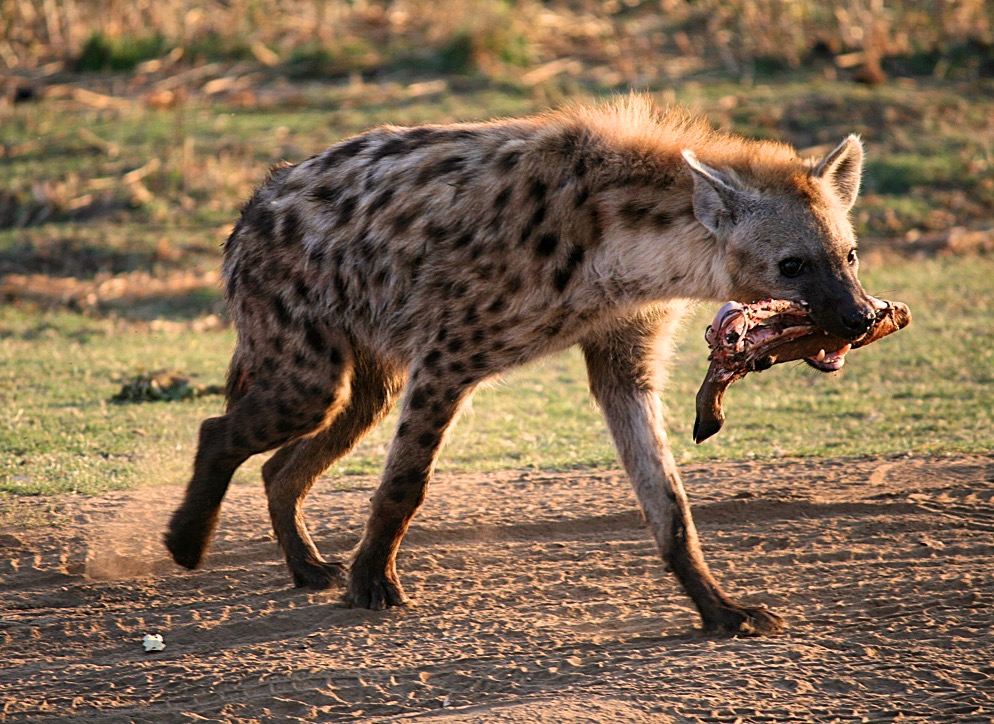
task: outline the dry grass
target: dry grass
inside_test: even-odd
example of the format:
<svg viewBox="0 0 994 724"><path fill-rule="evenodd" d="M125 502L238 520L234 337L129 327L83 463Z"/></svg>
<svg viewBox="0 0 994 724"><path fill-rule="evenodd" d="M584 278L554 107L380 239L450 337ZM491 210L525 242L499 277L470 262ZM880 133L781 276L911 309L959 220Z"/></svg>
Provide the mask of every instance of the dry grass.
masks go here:
<svg viewBox="0 0 994 724"><path fill-rule="evenodd" d="M514 68L569 58L599 67L599 80L644 85L717 66L746 77L770 64L795 68L818 56L836 57L844 68L878 64L889 56L911 59L914 69L941 72L979 52L990 64L990 47L994 40L994 5L986 0L861 0L661 0L657 2L619 1L456 0L443 5L427 0L401 0L391 3L350 0L161 0L0 0L0 68L23 71L54 63L77 62L89 51L99 51L87 61L98 68L104 51L108 67L123 67L181 52L188 60L249 59L265 66L292 65L304 72L337 73L402 68L442 71L470 71L499 76Z"/></svg>

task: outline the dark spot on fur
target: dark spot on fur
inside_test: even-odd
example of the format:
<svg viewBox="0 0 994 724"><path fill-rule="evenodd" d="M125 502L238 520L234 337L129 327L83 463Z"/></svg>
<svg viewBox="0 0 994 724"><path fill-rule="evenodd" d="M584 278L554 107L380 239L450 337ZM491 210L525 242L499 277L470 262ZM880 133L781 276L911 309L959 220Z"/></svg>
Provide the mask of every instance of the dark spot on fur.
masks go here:
<svg viewBox="0 0 994 724"><path fill-rule="evenodd" d="M533 213L530 219L522 229L520 239L521 244L525 244L537 227L541 224L545 217L546 213L546 207L544 203L540 203Z"/></svg>
<svg viewBox="0 0 994 724"><path fill-rule="evenodd" d="M324 337L320 329L316 326L314 322L309 320L304 325L305 337L306 343L316 352L324 351L325 343Z"/></svg>
<svg viewBox="0 0 994 724"><path fill-rule="evenodd" d="M463 346L463 340L457 337L452 339L447 346L450 353L455 354L459 352Z"/></svg>
<svg viewBox="0 0 994 724"><path fill-rule="evenodd" d="M341 366L344 362L342 351L337 347L332 346L328 349L327 356L328 361L335 367Z"/></svg>
<svg viewBox="0 0 994 724"><path fill-rule="evenodd" d="M391 187L388 187L374 197L370 203L367 211L370 216L372 216L378 213L387 207L391 202L395 193L395 189Z"/></svg>
<svg viewBox="0 0 994 724"><path fill-rule="evenodd" d="M295 247L301 245L303 238L303 230L301 220L299 214L293 209L288 209L283 216L281 240L282 244L286 246Z"/></svg>
<svg viewBox="0 0 994 724"><path fill-rule="evenodd" d="M532 178L529 184L529 196L534 200L540 203L544 203L548 188L547 184L542 179Z"/></svg>
<svg viewBox="0 0 994 724"><path fill-rule="evenodd" d="M409 404L410 407L415 410L422 409L427 405L429 394L424 388L419 387L412 392Z"/></svg>
<svg viewBox="0 0 994 724"><path fill-rule="evenodd" d="M454 373L460 373L465 371L465 363L456 359L455 361L451 362L449 366L450 371Z"/></svg>
<svg viewBox="0 0 994 724"><path fill-rule="evenodd" d="M521 290L523 283L521 276L517 274L513 274L508 279L505 286L508 292L515 294Z"/></svg>
<svg viewBox="0 0 994 724"><path fill-rule="evenodd" d="M425 471L418 468L412 467L404 471L399 477L396 482L401 485L409 487L422 485L425 481L427 477Z"/></svg>
<svg viewBox="0 0 994 724"><path fill-rule="evenodd" d="M453 156L436 161L421 170L415 179L415 183L419 185L425 184L441 176L461 170L465 164L466 160L464 156Z"/></svg>
<svg viewBox="0 0 994 724"><path fill-rule="evenodd" d="M408 433L410 426L409 422L406 421L399 424L396 430L396 435L399 439L403 437Z"/></svg>
<svg viewBox="0 0 994 724"><path fill-rule="evenodd" d="M305 387L305 397L308 399L320 399L321 395L326 391L323 386L316 384L312 384Z"/></svg>
<svg viewBox="0 0 994 724"><path fill-rule="evenodd" d="M471 339L473 344L477 345L482 343L486 338L486 332L482 329L477 329L472 332Z"/></svg>
<svg viewBox="0 0 994 724"><path fill-rule="evenodd" d="M425 235L430 242L437 243L443 243L447 240L449 233L448 227L433 221L427 224L425 230Z"/></svg>
<svg viewBox="0 0 994 724"><path fill-rule="evenodd" d="M330 206L337 204L345 190L332 182L315 188L310 191L308 195L313 201Z"/></svg>
<svg viewBox="0 0 994 724"><path fill-rule="evenodd" d="M630 201L623 204L619 209L619 214L624 224L629 228L634 228L644 223L646 219L652 211L652 206L646 203Z"/></svg>
<svg viewBox="0 0 994 724"><path fill-rule="evenodd" d="M322 171L326 172L333 168L343 161L352 158L363 150L369 144L369 139L365 137L357 137L339 144L325 151L321 158L321 163Z"/></svg>
<svg viewBox="0 0 994 724"><path fill-rule="evenodd" d="M273 238L275 232L276 220L275 214L269 204L261 200L258 195L250 200L243 211L242 216L246 228L258 238L267 240Z"/></svg>
<svg viewBox="0 0 994 724"><path fill-rule="evenodd" d="M579 191L573 201L574 208L578 208L586 203L590 196L590 188L585 187Z"/></svg>
<svg viewBox="0 0 994 724"><path fill-rule="evenodd" d="M502 297L497 297L487 308L486 312L493 314L498 313L502 311L506 308L507 304L506 300Z"/></svg>
<svg viewBox="0 0 994 724"><path fill-rule="evenodd" d="M279 295L275 295L272 299L272 308L278 322L281 326L289 326L292 322L291 312L283 300Z"/></svg>
<svg viewBox="0 0 994 724"><path fill-rule="evenodd" d="M312 414L308 425L300 427L301 430L314 430L322 426L326 418L326 411L319 411Z"/></svg>
<svg viewBox="0 0 994 724"><path fill-rule="evenodd" d="M335 292L339 300L343 300L347 298L348 294L347 284L345 279L338 268L336 270L333 277L333 283L335 290Z"/></svg>
<svg viewBox="0 0 994 724"><path fill-rule="evenodd" d="M496 159L496 163L499 170L506 173L514 169L521 157L521 150L510 150L499 154Z"/></svg>
<svg viewBox="0 0 994 724"><path fill-rule="evenodd" d="M467 246L471 244L474 238L474 235L472 231L464 231L454 242L454 248L462 248Z"/></svg>
<svg viewBox="0 0 994 724"><path fill-rule="evenodd" d="M587 171L587 164L585 158L581 156L575 162L573 171L575 176L578 178L582 178L586 175Z"/></svg>
<svg viewBox="0 0 994 724"><path fill-rule="evenodd" d="M588 216L589 220L588 231L589 237L591 244L595 246L600 243L603 237L603 223L599 207L591 205L588 209Z"/></svg>
<svg viewBox="0 0 994 724"><path fill-rule="evenodd" d="M418 215L417 211L408 209L402 211L395 216L392 223L394 233L398 235L402 234L408 230Z"/></svg>
<svg viewBox="0 0 994 724"><path fill-rule="evenodd" d="M424 361L425 366L430 368L434 368L439 362L442 356L442 351L435 349L430 352L425 356Z"/></svg>
<svg viewBox="0 0 994 724"><path fill-rule="evenodd" d="M311 249L308 255L309 263L317 267L322 266L325 258L325 249L319 246Z"/></svg>
<svg viewBox="0 0 994 724"><path fill-rule="evenodd" d="M294 283L294 289L297 295L305 304L309 304L310 299L310 290L303 278L297 277Z"/></svg>
<svg viewBox="0 0 994 724"><path fill-rule="evenodd" d="M437 341L441 343L445 341L448 335L448 329L444 327L439 330L437 337Z"/></svg>
<svg viewBox="0 0 994 724"><path fill-rule="evenodd" d="M430 143L437 132L434 128L424 126L408 129L405 133L405 138L411 148Z"/></svg>
<svg viewBox="0 0 994 724"><path fill-rule="evenodd" d="M512 195L512 188L509 185L500 191L494 199L493 206L497 211L503 211L506 207Z"/></svg>
<svg viewBox="0 0 994 724"><path fill-rule="evenodd" d="M350 196L342 200L337 209L337 216L334 224L335 228L339 228L350 223L357 205L357 200L355 196Z"/></svg>
<svg viewBox="0 0 994 724"><path fill-rule="evenodd" d="M372 162L378 162L389 156L401 154L409 150L411 145L405 137L401 136L396 136L384 142L372 152L371 156Z"/></svg>
<svg viewBox="0 0 994 724"><path fill-rule="evenodd" d="M540 235L536 247L536 251L540 257L548 257L555 253L559 240L558 234L548 232Z"/></svg>
<svg viewBox="0 0 994 724"><path fill-rule="evenodd" d="M473 368L478 370L486 368L489 364L487 355L482 352L476 352L470 359L470 363Z"/></svg>
<svg viewBox="0 0 994 724"><path fill-rule="evenodd" d="M294 356L294 362L297 367L303 367L307 365L308 359L306 355L302 352L297 351Z"/></svg>
<svg viewBox="0 0 994 724"><path fill-rule="evenodd" d="M651 215L650 220L651 225L657 229L663 229L669 226L673 220L672 214L666 211L656 211Z"/></svg>
<svg viewBox="0 0 994 724"><path fill-rule="evenodd" d="M574 246L571 250L563 267L556 270L554 277L554 285L558 292L564 292L578 266L582 263L585 252L584 248L579 246Z"/></svg>
<svg viewBox="0 0 994 724"><path fill-rule="evenodd" d="M418 435L417 441L419 446L426 449L436 446L440 438L436 432L425 432Z"/></svg>
<svg viewBox="0 0 994 724"><path fill-rule="evenodd" d="M562 331L565 322L561 317L549 323L543 327L543 334L548 337L553 337L558 335Z"/></svg>
<svg viewBox="0 0 994 724"><path fill-rule="evenodd" d="M474 306L470 306L466 311L464 318L464 323L468 326L475 326L479 321L479 315L476 308Z"/></svg>

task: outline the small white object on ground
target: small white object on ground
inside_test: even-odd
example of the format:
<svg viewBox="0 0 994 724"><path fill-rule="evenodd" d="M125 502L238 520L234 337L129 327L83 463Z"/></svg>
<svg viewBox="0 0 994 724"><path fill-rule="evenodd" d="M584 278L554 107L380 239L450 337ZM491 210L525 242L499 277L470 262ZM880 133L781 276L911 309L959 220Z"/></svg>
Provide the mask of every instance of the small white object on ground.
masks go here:
<svg viewBox="0 0 994 724"><path fill-rule="evenodd" d="M143 645L146 653L150 652L163 650L165 647L162 636L159 634L146 634L143 638Z"/></svg>

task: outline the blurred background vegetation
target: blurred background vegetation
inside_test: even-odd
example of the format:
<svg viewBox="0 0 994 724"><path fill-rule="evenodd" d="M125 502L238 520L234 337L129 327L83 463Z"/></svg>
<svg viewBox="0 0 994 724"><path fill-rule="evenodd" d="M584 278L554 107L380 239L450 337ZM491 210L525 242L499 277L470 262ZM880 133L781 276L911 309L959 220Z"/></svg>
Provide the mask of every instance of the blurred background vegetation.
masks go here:
<svg viewBox="0 0 994 724"><path fill-rule="evenodd" d="M994 215L994 111L994 3L990 0L631 0L540 2L533 0L372 1L352 0L0 0L0 109L24 104L95 119L66 130L56 115L13 113L0 140L0 158L10 162L0 173L0 228L33 226L45 220L89 219L129 209L160 217L210 206L229 215L259 179L266 163L298 159L370 122L440 121L526 112L571 99L636 89L654 91L662 101L690 103L720 126L756 136L782 138L814 153L851 131L861 132L871 149L865 197L857 222L859 233L928 245L957 244L991 243L962 235L960 229L988 228ZM335 132L302 140L299 123L275 124L267 139L235 120L226 139L224 128L207 129L195 112L205 108L220 111L321 111ZM20 161L36 162L38 146L53 144L61 155L105 156L113 164L87 163L59 174L28 174ZM142 134L165 143L130 144ZM111 120L110 135L93 130ZM125 159L130 146L140 155Z"/></svg>
<svg viewBox="0 0 994 724"><path fill-rule="evenodd" d="M497 78L513 68L569 57L595 67L594 79L643 86L680 78L714 65L746 77L758 69L796 68L810 61L856 53L843 61L851 67L866 63L898 67L907 72L941 73L990 72L994 11L987 0L635 0L590 1L474 0L377 2L352 0L1 0L0 68L27 69L53 62L70 62L79 70L128 70L165 55L181 52L188 62L250 59L322 75L401 70L479 71Z"/></svg>
<svg viewBox="0 0 994 724"><path fill-rule="evenodd" d="M703 113L719 128L790 142L809 155L824 153L849 132L861 133L868 152L863 195L854 213L872 291L912 303L917 321L910 330L855 358L839 380L779 369L732 392L736 419L713 445L688 446L695 388L706 360L700 332L707 309L690 325L669 403L680 457L977 452L994 448L994 336L990 282L994 277L994 1L990 0L549 0L396 0L0 0L0 492L94 491L151 478L183 481L198 420L221 409L217 397L124 406L110 401L131 381L163 368L177 370L195 386L220 383L233 339L221 306L218 273L220 249L244 201L274 163L299 161L341 138L376 124L480 120L639 90ZM483 391L446 459L458 469L609 464L615 459L595 411L584 406L582 366L573 354L521 372L500 394ZM334 472L372 472L379 466L390 428L377 433Z"/></svg>

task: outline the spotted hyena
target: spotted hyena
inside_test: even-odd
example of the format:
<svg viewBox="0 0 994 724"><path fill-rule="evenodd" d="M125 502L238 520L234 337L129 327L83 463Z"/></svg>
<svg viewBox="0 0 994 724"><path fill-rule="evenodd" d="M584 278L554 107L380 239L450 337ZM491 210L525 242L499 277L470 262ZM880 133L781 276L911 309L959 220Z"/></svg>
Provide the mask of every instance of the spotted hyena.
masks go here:
<svg viewBox="0 0 994 724"><path fill-rule="evenodd" d="M262 470L273 525L295 585L321 589L344 583L350 604L377 610L406 603L395 566L398 547L425 494L445 434L479 382L537 357L579 344L586 361L591 391L601 407L665 564L691 596L707 630L776 632L782 619L762 608L739 605L722 590L705 563L684 488L668 444L659 394L675 330L689 300L805 299L821 325L840 337L855 338L868 327L873 309L856 278L855 241L847 215L858 193L862 156L859 140L850 136L821 161L804 161L788 146L720 133L682 111L660 111L646 98L634 97L601 106L572 108L524 119L474 124L375 128L297 164L277 168L248 202L225 247L223 269L227 302L239 336L228 375L226 413L203 422L191 482L164 539L175 561L192 569L200 564L218 518L219 507L234 470L253 454L278 449ZM363 536L349 564L325 561L304 525L301 503L317 477L383 418L406 387L399 420Z"/></svg>

